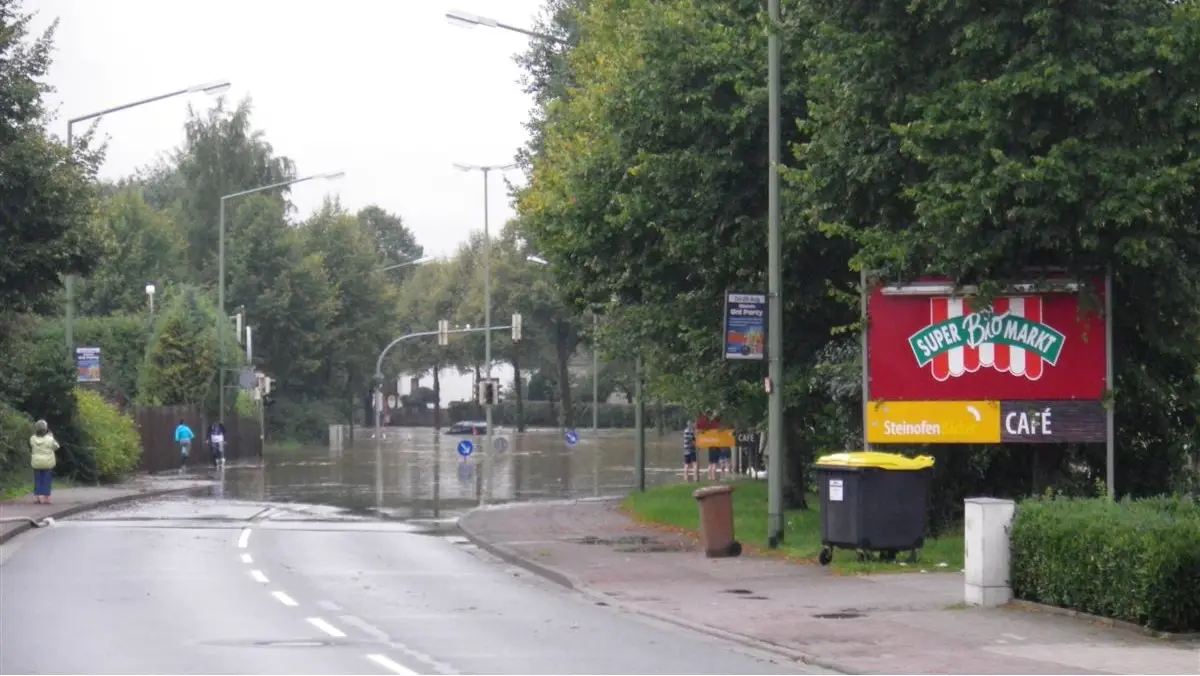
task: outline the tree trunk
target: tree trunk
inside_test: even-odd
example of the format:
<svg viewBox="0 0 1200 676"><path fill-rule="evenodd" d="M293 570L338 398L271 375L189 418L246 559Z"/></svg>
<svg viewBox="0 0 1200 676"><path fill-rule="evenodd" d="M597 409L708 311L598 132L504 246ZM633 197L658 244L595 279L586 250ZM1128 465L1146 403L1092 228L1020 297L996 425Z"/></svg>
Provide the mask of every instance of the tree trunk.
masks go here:
<svg viewBox="0 0 1200 676"><path fill-rule="evenodd" d="M655 399L655 412L657 429L657 433L660 438L666 435L665 417L665 408L661 399Z"/></svg>
<svg viewBox="0 0 1200 676"><path fill-rule="evenodd" d="M515 405L516 426L518 432L525 432L523 380L521 369L518 342L518 346L514 346L511 362L514 373Z"/></svg>
<svg viewBox="0 0 1200 676"><path fill-rule="evenodd" d="M786 509L808 509L806 494L808 487L806 472L808 463L806 449L803 448L801 431L804 423L800 415L784 413L784 448L783 458L785 483L784 484L784 505Z"/></svg>
<svg viewBox="0 0 1200 676"><path fill-rule="evenodd" d="M569 328L563 323L559 323L556 329L555 347L557 359L559 387L562 404L560 419L561 425L566 429L572 429L574 425L574 414L571 389L569 366L569 361L571 356L567 342L569 337Z"/></svg>
<svg viewBox="0 0 1200 676"><path fill-rule="evenodd" d="M558 414L556 405L557 401L557 382L554 387L548 388L549 405L550 409L551 417L556 420L559 420L561 425L561 418Z"/></svg>
<svg viewBox="0 0 1200 676"><path fill-rule="evenodd" d="M433 370L433 389L435 401L435 407L433 415L433 425L435 430L440 430L441 423L440 390L440 364L435 364Z"/></svg>

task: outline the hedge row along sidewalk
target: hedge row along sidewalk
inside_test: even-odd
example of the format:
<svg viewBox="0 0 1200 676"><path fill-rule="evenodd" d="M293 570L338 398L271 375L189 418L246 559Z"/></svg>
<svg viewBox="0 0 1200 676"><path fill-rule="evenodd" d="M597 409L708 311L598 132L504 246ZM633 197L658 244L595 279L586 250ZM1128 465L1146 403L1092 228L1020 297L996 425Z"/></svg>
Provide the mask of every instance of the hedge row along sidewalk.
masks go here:
<svg viewBox="0 0 1200 676"><path fill-rule="evenodd" d="M745 555L736 559L706 559L687 535L638 524L620 511L618 499L505 505L473 511L460 520L460 528L472 541L499 556L580 591L595 600L846 673L932 673L1055 674L1110 673L1169 674L1196 673L1200 658L1197 646L1159 641L1134 633L1104 628L1073 618L1003 609L969 609L964 607L962 574L837 575L824 568L767 557Z"/></svg>

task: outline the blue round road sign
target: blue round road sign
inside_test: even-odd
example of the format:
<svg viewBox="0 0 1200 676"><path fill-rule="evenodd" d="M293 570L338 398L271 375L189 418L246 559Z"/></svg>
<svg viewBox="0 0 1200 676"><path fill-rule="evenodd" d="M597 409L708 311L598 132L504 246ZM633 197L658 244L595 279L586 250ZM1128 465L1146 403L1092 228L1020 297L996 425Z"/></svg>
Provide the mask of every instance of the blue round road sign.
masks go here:
<svg viewBox="0 0 1200 676"><path fill-rule="evenodd" d="M465 458L469 456L473 453L473 445L471 441L467 440L461 440L457 446L457 453L461 456Z"/></svg>
<svg viewBox="0 0 1200 676"><path fill-rule="evenodd" d="M508 449L508 440L502 437L494 438L493 444L494 450L498 453L505 453Z"/></svg>
<svg viewBox="0 0 1200 676"><path fill-rule="evenodd" d="M579 438L578 433L574 430L567 430L565 437L566 442L570 445L574 445L578 442Z"/></svg>

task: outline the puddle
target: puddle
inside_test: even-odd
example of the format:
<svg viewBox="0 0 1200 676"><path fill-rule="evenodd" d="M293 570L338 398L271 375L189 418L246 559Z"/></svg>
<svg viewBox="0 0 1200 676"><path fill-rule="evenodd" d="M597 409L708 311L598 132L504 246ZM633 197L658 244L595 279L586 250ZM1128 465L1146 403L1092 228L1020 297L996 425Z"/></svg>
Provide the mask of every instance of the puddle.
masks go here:
<svg viewBox="0 0 1200 676"><path fill-rule="evenodd" d="M436 434L429 428L388 428L378 448L369 428L356 430L357 441L324 446L268 448L262 462L240 462L221 469L195 467L187 475L218 482L203 491L214 500L288 503L287 508L272 515L272 520L355 519L431 520L439 523L428 530L442 533L455 518L484 502L491 504L534 500L587 498L623 494L634 488L633 461L636 447L633 430L600 430L594 438L588 429L579 429L580 443L569 447L558 430L534 429L521 434L500 428L495 438L504 438L508 443L485 464L478 450L465 460L455 450L464 437ZM671 482L678 471L680 441L677 433L659 438L652 429L647 432L647 485ZM627 552L675 551L679 550L649 538L623 538L582 543L622 547ZM473 437L477 449L484 445L482 437Z"/></svg>
<svg viewBox="0 0 1200 676"><path fill-rule="evenodd" d="M851 619L860 618L866 616L862 613L852 612L835 612L831 613L826 613L813 615L814 618L823 619Z"/></svg>

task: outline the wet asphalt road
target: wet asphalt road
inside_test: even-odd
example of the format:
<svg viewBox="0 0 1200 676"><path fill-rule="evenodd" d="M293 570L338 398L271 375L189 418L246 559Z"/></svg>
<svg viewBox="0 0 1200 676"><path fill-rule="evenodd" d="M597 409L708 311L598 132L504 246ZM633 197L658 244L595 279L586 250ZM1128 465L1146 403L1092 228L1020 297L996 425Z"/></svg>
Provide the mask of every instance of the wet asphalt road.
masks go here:
<svg viewBox="0 0 1200 676"><path fill-rule="evenodd" d="M753 674L804 673L807 667L596 604L495 559L465 542L448 524L384 521L352 515L336 508L175 497L82 515L16 538L0 549L0 673L409 674Z"/></svg>

